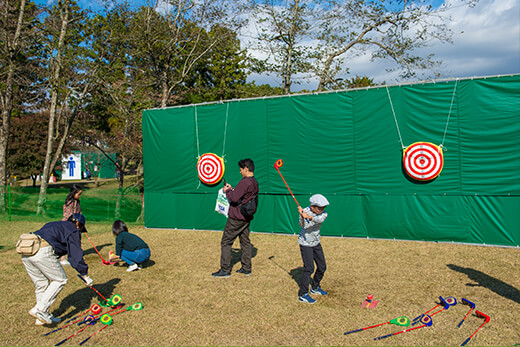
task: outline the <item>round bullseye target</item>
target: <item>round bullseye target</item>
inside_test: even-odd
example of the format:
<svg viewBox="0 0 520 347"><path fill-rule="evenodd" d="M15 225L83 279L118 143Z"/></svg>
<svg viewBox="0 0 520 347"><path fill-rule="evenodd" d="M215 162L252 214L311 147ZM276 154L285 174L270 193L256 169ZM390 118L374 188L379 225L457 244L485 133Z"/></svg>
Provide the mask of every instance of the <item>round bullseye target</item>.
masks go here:
<svg viewBox="0 0 520 347"><path fill-rule="evenodd" d="M222 178L224 174L225 168L223 159L216 155L212 153L204 153L199 159L197 164L197 168L199 179L205 184L210 185L214 185L218 183Z"/></svg>
<svg viewBox="0 0 520 347"><path fill-rule="evenodd" d="M440 173L443 167L443 157L442 148L428 142L416 142L406 148L403 154L403 164L407 173L411 178L422 181L427 181L436 178Z"/></svg>

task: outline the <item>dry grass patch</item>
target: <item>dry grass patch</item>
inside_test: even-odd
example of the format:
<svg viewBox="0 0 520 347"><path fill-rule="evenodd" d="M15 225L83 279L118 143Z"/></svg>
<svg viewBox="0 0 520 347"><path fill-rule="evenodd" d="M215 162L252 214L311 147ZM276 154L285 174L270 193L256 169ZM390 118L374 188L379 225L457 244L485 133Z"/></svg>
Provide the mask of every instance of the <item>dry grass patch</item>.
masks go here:
<svg viewBox="0 0 520 347"><path fill-rule="evenodd" d="M88 341L86 345L323 345L377 345L459 345L476 330L483 320L470 315L460 329L456 326L470 308L460 304L433 316L433 327L419 329L374 342L375 337L405 329L394 325L387 325L346 336L342 332L385 322L402 315L412 318L428 310L437 304L439 296L454 296L459 300L464 297L476 304L477 309L491 316L491 321L477 333L467 346L513 345L520 343L520 250L448 244L331 238L322 239L328 268L321 286L331 294L312 305L299 303L297 299L298 281L302 265L296 236L252 234L253 252L253 274L248 277L234 273L227 279L212 278L211 273L219 268L221 232L174 230L147 230L140 226L131 226L130 231L140 235L152 248L152 262L141 271L127 273L124 267L112 267L103 265L87 239L83 240L86 258L96 288L105 296L120 294L127 306L139 301L145 305L140 312L127 312L114 316L114 324ZM34 326L34 320L27 313L34 303L34 288L14 248L14 243L20 233L38 229L41 223L0 223L0 282L3 293L0 303L4 309L0 345L53 345L79 329L73 326L45 337L41 335L52 328ZM67 266L69 282L50 310L65 319L85 310L100 299L79 281L74 270ZM114 242L109 223L88 224L90 236L103 255L113 248ZM99 324L84 331L63 345L76 345L99 328ZM369 293L380 302L374 310L359 307ZM240 268L238 240L234 248L234 270Z"/></svg>

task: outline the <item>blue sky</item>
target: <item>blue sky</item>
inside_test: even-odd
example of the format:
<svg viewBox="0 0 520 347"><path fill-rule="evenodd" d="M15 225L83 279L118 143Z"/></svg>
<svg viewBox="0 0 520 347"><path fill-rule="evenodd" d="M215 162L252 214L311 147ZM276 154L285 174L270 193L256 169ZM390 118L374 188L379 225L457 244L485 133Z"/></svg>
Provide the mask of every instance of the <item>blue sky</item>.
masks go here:
<svg viewBox="0 0 520 347"><path fill-rule="evenodd" d="M498 75L520 73L520 0L482 0L473 8L459 7L451 12L452 19L451 28L456 34L453 38L453 44L447 44L435 43L423 51L424 55L434 53L436 58L443 61L440 78L454 78ZM385 70L393 66L392 63L382 61L370 62L369 55L364 55L356 58L349 63L350 74L341 77L369 76L379 83L384 81L389 84L400 82L397 73L390 73ZM274 86L280 86L281 79L275 76L253 75L248 80L255 80L257 84L267 83ZM93 9L101 7L107 1L101 0L79 0L78 3L82 6ZM293 85L293 91L304 89L313 90L317 88L318 80L302 81L302 85ZM134 4L144 4L145 0L128 0ZM458 3L460 0L445 0L451 3ZM441 0L434 0L433 3L441 3ZM40 4L46 0L37 0ZM49 0L50 4L57 0Z"/></svg>

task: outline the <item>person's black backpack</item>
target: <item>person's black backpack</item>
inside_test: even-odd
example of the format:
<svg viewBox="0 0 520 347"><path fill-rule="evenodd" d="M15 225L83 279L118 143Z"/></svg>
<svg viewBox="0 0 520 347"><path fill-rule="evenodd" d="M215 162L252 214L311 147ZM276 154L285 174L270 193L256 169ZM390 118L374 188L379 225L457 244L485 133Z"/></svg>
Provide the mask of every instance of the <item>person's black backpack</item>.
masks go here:
<svg viewBox="0 0 520 347"><path fill-rule="evenodd" d="M242 204L240 204L240 211L243 216L247 218L247 217L251 217L256 213L258 202L258 195L255 195L246 202Z"/></svg>
<svg viewBox="0 0 520 347"><path fill-rule="evenodd" d="M240 203L240 211L243 216L247 218L249 218L253 216L256 212L258 204L258 194L254 194L254 195L250 197L247 201L243 202ZM257 180L253 176L253 180L258 184Z"/></svg>

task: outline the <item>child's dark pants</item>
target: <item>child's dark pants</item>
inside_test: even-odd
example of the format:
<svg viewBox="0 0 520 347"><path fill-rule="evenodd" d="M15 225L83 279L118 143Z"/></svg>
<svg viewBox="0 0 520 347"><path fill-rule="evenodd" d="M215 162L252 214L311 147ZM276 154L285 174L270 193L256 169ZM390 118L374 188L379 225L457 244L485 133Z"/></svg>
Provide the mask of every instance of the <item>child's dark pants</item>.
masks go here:
<svg viewBox="0 0 520 347"><path fill-rule="evenodd" d="M326 263L321 243L313 247L304 246L300 245L300 249L304 267L300 283L299 296L309 292L309 285L311 281L311 276L314 271L314 262L316 262L317 269L314 275L312 287L314 289L319 287L321 281L326 270Z"/></svg>

